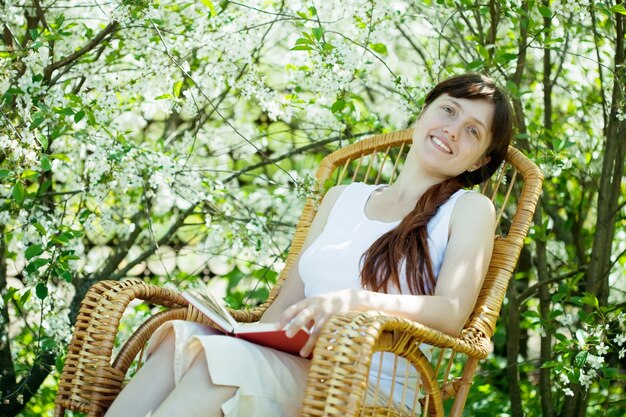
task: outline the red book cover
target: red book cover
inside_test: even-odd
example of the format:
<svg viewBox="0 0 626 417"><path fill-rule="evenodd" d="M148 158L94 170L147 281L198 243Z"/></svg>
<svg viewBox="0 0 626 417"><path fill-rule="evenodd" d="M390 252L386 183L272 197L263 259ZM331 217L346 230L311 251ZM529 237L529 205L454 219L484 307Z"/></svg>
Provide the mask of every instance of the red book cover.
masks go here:
<svg viewBox="0 0 626 417"><path fill-rule="evenodd" d="M261 345L297 355L308 340L309 333L302 329L291 338L287 337L285 331L276 328L275 324L271 323L238 323L228 312L221 302L208 291L204 291L191 290L183 293L183 297L191 304L215 323L218 328L226 334L246 340Z"/></svg>
<svg viewBox="0 0 626 417"><path fill-rule="evenodd" d="M261 345L269 347L289 353L297 355L307 342L309 335L306 331L301 330L291 338L287 337L285 331L277 329L273 323L243 323L233 330L232 335L249 341Z"/></svg>

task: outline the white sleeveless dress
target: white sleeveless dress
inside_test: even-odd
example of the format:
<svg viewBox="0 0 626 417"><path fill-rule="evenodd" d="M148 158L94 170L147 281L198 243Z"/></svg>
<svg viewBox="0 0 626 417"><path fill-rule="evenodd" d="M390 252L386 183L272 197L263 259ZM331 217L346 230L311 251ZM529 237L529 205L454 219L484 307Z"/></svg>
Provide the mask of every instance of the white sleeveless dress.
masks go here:
<svg viewBox="0 0 626 417"><path fill-rule="evenodd" d="M198 354L205 354L212 383L219 385L238 387L236 394L221 405L225 417L300 416L310 360L254 344L241 339L222 335L209 328L195 323L183 321L172 321L161 326L150 340L147 351L148 355L157 347L170 328L174 330L176 341L175 346L174 371L176 382L181 379ZM359 263L362 254L378 237L397 226L398 222L387 223L368 219L364 213L365 204L377 186L354 183L343 190L331 212L322 233L301 256L298 268L305 286L305 296L309 297L348 288L360 288ZM442 205L428 225L429 247L435 275L439 272L447 244L450 217L456 200L468 190L460 190ZM382 358L381 389L389 392L391 377L384 383L385 375L390 375L394 365L393 360L384 355L373 358L372 373L376 375ZM395 383L394 400L402 398L402 387ZM405 403L412 404L414 392L410 390L405 395ZM405 285L400 289L395 289L389 292L409 293Z"/></svg>

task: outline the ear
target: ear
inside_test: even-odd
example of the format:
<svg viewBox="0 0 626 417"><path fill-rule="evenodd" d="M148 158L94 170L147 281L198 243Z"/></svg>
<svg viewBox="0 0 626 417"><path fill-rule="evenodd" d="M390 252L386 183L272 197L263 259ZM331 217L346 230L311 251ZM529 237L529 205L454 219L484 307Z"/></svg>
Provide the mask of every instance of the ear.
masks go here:
<svg viewBox="0 0 626 417"><path fill-rule="evenodd" d="M474 171L480 168L490 162L491 158L490 156L486 155L482 157L473 165L467 170L470 172Z"/></svg>

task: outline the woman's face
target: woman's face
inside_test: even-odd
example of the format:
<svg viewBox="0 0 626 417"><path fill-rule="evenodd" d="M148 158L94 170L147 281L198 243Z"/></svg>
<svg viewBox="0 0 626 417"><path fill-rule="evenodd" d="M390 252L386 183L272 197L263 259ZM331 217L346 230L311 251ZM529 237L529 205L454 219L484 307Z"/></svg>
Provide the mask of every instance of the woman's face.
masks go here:
<svg viewBox="0 0 626 417"><path fill-rule="evenodd" d="M421 113L414 128L413 137L413 145L421 156L422 165L444 179L455 177L468 170L474 170L490 161L485 154L492 140L491 128L494 111L494 105L486 100L472 100L452 97L447 94L443 94L430 103Z"/></svg>

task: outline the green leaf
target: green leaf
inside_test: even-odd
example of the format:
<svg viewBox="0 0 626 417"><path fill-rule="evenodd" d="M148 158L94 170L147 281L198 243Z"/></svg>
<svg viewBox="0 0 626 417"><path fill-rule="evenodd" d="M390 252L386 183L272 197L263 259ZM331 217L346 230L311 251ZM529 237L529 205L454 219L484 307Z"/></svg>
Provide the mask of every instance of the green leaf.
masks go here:
<svg viewBox="0 0 626 417"><path fill-rule="evenodd" d="M52 180L50 179L46 179L41 185L38 190L38 195L42 195L49 189L52 184Z"/></svg>
<svg viewBox="0 0 626 417"><path fill-rule="evenodd" d="M626 15L626 7L622 4L618 4L610 8L610 10L613 12L619 13L625 15Z"/></svg>
<svg viewBox="0 0 626 417"><path fill-rule="evenodd" d="M53 25L51 25L55 28L60 28L62 25L65 19L65 16L63 15L59 15L55 20Z"/></svg>
<svg viewBox="0 0 626 417"><path fill-rule="evenodd" d="M314 43L311 39L307 38L301 38L303 37L299 38L295 41L296 45L309 45Z"/></svg>
<svg viewBox="0 0 626 417"><path fill-rule="evenodd" d="M385 44L381 43L377 43L373 44L370 44L370 48L374 51L380 54L385 55L387 54L387 48Z"/></svg>
<svg viewBox="0 0 626 417"><path fill-rule="evenodd" d="M57 373L61 374L62 373L65 362L65 358L67 358L63 355L58 355L55 361L55 366Z"/></svg>
<svg viewBox="0 0 626 417"><path fill-rule="evenodd" d="M61 160L65 162L71 162L71 160L67 155L59 153L53 153L55 154L51 154L50 157L52 159L56 159Z"/></svg>
<svg viewBox="0 0 626 417"><path fill-rule="evenodd" d="M0 170L0 179L8 177L13 174L13 172L9 170L5 170L4 168L4 170Z"/></svg>
<svg viewBox="0 0 626 417"><path fill-rule="evenodd" d="M73 236L72 233L66 232L64 232L59 234L52 237L51 236L51 241L52 241L61 245L67 245Z"/></svg>
<svg viewBox="0 0 626 417"><path fill-rule="evenodd" d="M590 294L587 294L581 298L580 299L580 303L588 305L594 307L598 307L599 303L598 304L598 299L594 296Z"/></svg>
<svg viewBox="0 0 626 417"><path fill-rule="evenodd" d="M38 223L33 223L33 227L35 227L35 228L42 236L46 235L46 231L44 227L44 226L37 222Z"/></svg>
<svg viewBox="0 0 626 417"><path fill-rule="evenodd" d="M324 32L325 32L323 27L317 27L312 29L312 33L314 38L319 41L320 40L322 39Z"/></svg>
<svg viewBox="0 0 626 417"><path fill-rule="evenodd" d="M57 276L61 278L65 281L69 283L71 283L72 279L72 275L71 275L70 271L66 270L67 269L59 268L58 267L54 269Z"/></svg>
<svg viewBox="0 0 626 417"><path fill-rule="evenodd" d="M86 114L84 110L80 110L75 114L74 115L74 122L78 123L79 122L84 118L85 114Z"/></svg>
<svg viewBox="0 0 626 417"><path fill-rule="evenodd" d="M575 358L575 363L577 367L581 367L585 365L587 360L588 355L588 351L582 351L578 353Z"/></svg>
<svg viewBox="0 0 626 417"><path fill-rule="evenodd" d="M547 361L541 365L541 368L551 368L556 367L559 363L555 361Z"/></svg>
<svg viewBox="0 0 626 417"><path fill-rule="evenodd" d="M338 113L342 111L346 106L346 102L344 99L340 99L336 101L335 102L331 107L331 111L334 113Z"/></svg>
<svg viewBox="0 0 626 417"><path fill-rule="evenodd" d="M37 270L46 265L50 262L50 260L46 258L36 258L28 264L25 268L27 272L31 273L35 273Z"/></svg>
<svg viewBox="0 0 626 417"><path fill-rule="evenodd" d="M182 79L174 84L173 89L174 97L179 97L184 82Z"/></svg>
<svg viewBox="0 0 626 417"><path fill-rule="evenodd" d="M556 332L554 335L556 339L562 342L569 341L570 339L569 337L561 333Z"/></svg>
<svg viewBox="0 0 626 417"><path fill-rule="evenodd" d="M61 108L56 108L55 107L54 112L58 114L63 115L69 116L70 115L74 115L75 113L72 108L68 106L69 107Z"/></svg>
<svg viewBox="0 0 626 417"><path fill-rule="evenodd" d="M43 171L46 172L50 171L52 168L50 160L47 155L42 155L41 160L41 166Z"/></svg>
<svg viewBox="0 0 626 417"><path fill-rule="evenodd" d="M37 137L38 142L41 144L43 151L47 151L48 149L49 143L48 139L45 135L41 134L38 134Z"/></svg>
<svg viewBox="0 0 626 417"><path fill-rule="evenodd" d="M507 63L514 60L518 57L518 55L514 53L501 53L503 54L498 54L497 61L503 63Z"/></svg>
<svg viewBox="0 0 626 417"><path fill-rule="evenodd" d="M28 301L29 300L32 293L30 289L23 293L22 296L20 298L20 302L22 305Z"/></svg>
<svg viewBox="0 0 626 417"><path fill-rule="evenodd" d="M201 0L201 3L208 7L212 16L216 16L216 11L212 1L210 0Z"/></svg>
<svg viewBox="0 0 626 417"><path fill-rule="evenodd" d="M291 48L292 51L305 50L309 51L313 50L313 48L309 46L305 45L297 45Z"/></svg>
<svg viewBox="0 0 626 417"><path fill-rule="evenodd" d="M516 96L518 95L519 91L518 85L513 82L514 81L507 80L506 85L507 90L513 95Z"/></svg>
<svg viewBox="0 0 626 417"><path fill-rule="evenodd" d="M25 251L25 256L26 260L29 260L34 257L42 254L44 250L43 251L43 246L40 244L36 244L29 246Z"/></svg>
<svg viewBox="0 0 626 417"><path fill-rule="evenodd" d="M82 99L78 96L76 94L70 93L68 93L63 96L66 98L70 101L78 105L82 105Z"/></svg>
<svg viewBox="0 0 626 417"><path fill-rule="evenodd" d="M27 169L28 170L24 170L21 175L21 178L35 178L39 176L41 174L38 172L33 170Z"/></svg>
<svg viewBox="0 0 626 417"><path fill-rule="evenodd" d="M18 292L17 288L11 287L9 287L5 294L3 296L4 304L6 305L11 298L12 300L13 295Z"/></svg>
<svg viewBox="0 0 626 417"><path fill-rule="evenodd" d="M44 283L38 283L36 287L36 294L39 299L44 300L48 295L48 289L46 284Z"/></svg>
<svg viewBox="0 0 626 417"><path fill-rule="evenodd" d="M42 117L38 117L34 118L30 126L29 125L29 130L32 130L36 128L42 124L45 119Z"/></svg>
<svg viewBox="0 0 626 417"><path fill-rule="evenodd" d="M484 65L484 61L482 60L476 60L469 63L468 66L470 70L476 70L483 67Z"/></svg>
<svg viewBox="0 0 626 417"><path fill-rule="evenodd" d="M551 11L548 7L543 5L540 5L539 4L538 9L540 13L543 17L549 18L552 16L552 12Z"/></svg>
<svg viewBox="0 0 626 417"><path fill-rule="evenodd" d="M21 183L20 182L16 182L13 188L12 194L14 199L18 204L22 204L24 200L25 196L25 192L23 187Z"/></svg>
<svg viewBox="0 0 626 417"><path fill-rule="evenodd" d="M81 224L84 223L89 216L89 215L93 213L90 210L86 209L84 209L79 215L79 221Z"/></svg>

